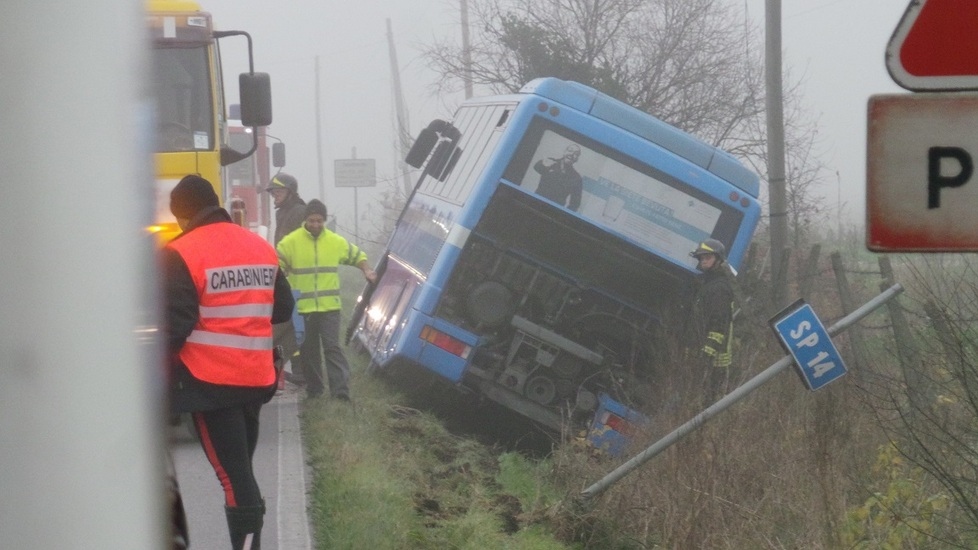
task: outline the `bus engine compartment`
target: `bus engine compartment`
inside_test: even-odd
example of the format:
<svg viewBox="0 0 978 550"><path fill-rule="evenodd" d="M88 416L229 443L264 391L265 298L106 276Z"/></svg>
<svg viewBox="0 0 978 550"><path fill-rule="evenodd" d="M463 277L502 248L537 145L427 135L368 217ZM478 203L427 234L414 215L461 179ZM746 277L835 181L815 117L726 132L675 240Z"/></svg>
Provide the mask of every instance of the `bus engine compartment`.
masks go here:
<svg viewBox="0 0 978 550"><path fill-rule="evenodd" d="M639 412L651 405L656 365L665 361L665 320L674 316L685 281L681 271L653 254L607 233L510 185L502 183L468 239L435 314L481 337L469 370L469 384L478 385L482 393L550 427L560 429L568 418L578 424L592 418L603 394Z"/></svg>

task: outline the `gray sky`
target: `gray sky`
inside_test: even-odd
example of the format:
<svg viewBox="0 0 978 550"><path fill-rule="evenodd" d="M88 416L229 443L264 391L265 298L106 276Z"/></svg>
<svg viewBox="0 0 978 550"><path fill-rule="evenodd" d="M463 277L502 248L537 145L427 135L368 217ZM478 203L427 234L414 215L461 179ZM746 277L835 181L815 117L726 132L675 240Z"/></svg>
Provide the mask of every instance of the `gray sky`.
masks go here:
<svg viewBox="0 0 978 550"><path fill-rule="evenodd" d="M202 0L203 9L212 12L217 29L247 30L253 36L257 70L271 74L275 118L269 132L287 143L287 171L297 176L303 198L319 197L315 118L315 75L317 55L319 59L324 174L327 206L338 215L341 232L353 233L353 189L332 187L333 160L352 158L375 158L380 183L395 177L394 116L386 20L391 19L403 90L412 132L416 133L434 117L448 117L461 97L433 98L428 90L435 77L424 65L418 46L438 38L459 36L456 0L360 0L356 3L295 0L274 3L256 0ZM886 45L910 0L782 0L784 65L786 73L803 81L805 107L820 120L819 150L830 171L821 190L831 211L826 223L836 224L839 204L845 219L862 223L865 213L866 106L870 94L902 92L885 71L884 56ZM743 5L758 26L764 23L764 0L744 0ZM226 61L229 101L236 101L236 74L246 67ZM360 190L358 203L362 215L373 201L369 190ZM225 47L225 57L238 55L231 47Z"/></svg>
<svg viewBox="0 0 978 550"><path fill-rule="evenodd" d="M886 70L884 56L888 42L910 0L782 0L782 39L785 73L803 81L804 106L819 120L819 148L821 156L831 173L821 190L831 210L831 222L836 222L837 205L841 202L844 219L863 224L865 217L866 127L867 101L871 95L906 91L893 82ZM764 0L748 0L747 4L752 18L762 25L764 20Z"/></svg>

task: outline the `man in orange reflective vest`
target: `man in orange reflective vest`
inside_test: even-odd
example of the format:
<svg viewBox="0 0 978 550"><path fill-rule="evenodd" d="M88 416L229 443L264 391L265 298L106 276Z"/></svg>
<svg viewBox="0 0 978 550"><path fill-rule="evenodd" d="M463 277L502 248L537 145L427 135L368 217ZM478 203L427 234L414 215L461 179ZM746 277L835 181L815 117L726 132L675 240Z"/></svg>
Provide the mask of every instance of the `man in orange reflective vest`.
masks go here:
<svg viewBox="0 0 978 550"><path fill-rule="evenodd" d="M275 249L258 236L232 222L230 215L222 208L210 182L193 174L182 179L172 191L170 208L184 232L164 247L162 254L166 322L169 356L170 401L173 413L191 413L204 451L224 489L227 521L233 549L259 549L265 504L252 469L252 456L257 445L260 407L272 397L277 386L273 355L272 324L287 321L295 304L286 278L279 271Z"/></svg>

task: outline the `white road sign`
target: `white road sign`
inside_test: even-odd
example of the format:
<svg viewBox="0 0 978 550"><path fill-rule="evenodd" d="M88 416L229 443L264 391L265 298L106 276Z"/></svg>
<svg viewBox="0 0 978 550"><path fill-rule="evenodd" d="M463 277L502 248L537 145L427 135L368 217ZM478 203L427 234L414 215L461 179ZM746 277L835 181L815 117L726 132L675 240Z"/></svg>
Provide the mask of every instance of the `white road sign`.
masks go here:
<svg viewBox="0 0 978 550"><path fill-rule="evenodd" d="M978 251L978 175L975 171L975 161L978 157L978 93L942 93L938 94L904 94L871 96L868 109L867 177L867 248L878 252Z"/></svg>
<svg viewBox="0 0 978 550"><path fill-rule="evenodd" d="M375 166L375 159L338 159L334 161L334 182L335 187L371 187L376 185Z"/></svg>

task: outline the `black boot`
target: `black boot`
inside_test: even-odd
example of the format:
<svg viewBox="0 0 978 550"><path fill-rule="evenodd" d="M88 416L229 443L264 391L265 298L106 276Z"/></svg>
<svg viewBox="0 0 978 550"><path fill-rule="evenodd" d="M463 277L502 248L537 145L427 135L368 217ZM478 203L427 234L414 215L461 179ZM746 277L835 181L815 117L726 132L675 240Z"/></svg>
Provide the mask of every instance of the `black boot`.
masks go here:
<svg viewBox="0 0 978 550"><path fill-rule="evenodd" d="M261 505L253 506L225 507L228 526L233 550L260 550L260 540L265 510L264 499Z"/></svg>

